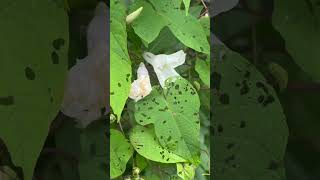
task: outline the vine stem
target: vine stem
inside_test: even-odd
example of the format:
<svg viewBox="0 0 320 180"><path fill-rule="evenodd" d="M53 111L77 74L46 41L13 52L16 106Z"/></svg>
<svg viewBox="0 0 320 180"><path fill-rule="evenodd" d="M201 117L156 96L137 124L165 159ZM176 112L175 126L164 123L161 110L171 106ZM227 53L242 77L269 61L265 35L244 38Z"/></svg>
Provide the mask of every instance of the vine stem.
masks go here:
<svg viewBox="0 0 320 180"><path fill-rule="evenodd" d="M123 135L125 136L125 134L121 123L121 119L118 123L120 128Z"/></svg>

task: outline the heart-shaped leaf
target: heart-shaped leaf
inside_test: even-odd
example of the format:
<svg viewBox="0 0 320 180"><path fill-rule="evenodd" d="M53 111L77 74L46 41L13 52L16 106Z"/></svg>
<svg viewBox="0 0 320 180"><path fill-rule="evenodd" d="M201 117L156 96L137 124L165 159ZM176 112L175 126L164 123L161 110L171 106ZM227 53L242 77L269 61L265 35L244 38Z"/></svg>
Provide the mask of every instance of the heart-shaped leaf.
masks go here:
<svg viewBox="0 0 320 180"><path fill-rule="evenodd" d="M214 89L213 98L213 119L214 137L211 141L213 145L213 159L215 171L213 175L214 179L232 179L247 180L253 177L256 179L272 179L285 180L285 173L283 165L283 160L285 152L288 135L288 130L285 117L280 103L274 90L266 81L260 72L257 71L255 67L238 54L222 46L215 46L214 51L215 57L214 62L213 85Z"/></svg>
<svg viewBox="0 0 320 180"><path fill-rule="evenodd" d="M0 80L1 84L0 93L0 138L3 139L10 153L14 164L22 168L25 180L31 180L32 178L34 167L47 135L50 123L55 117L60 109L64 88L65 74L66 76L68 61L68 51L69 42L68 17L64 7L63 1L41 0L27 1L11 1L5 0L0 2L0 14L1 30L0 37L1 41L0 48Z"/></svg>
<svg viewBox="0 0 320 180"><path fill-rule="evenodd" d="M180 78L174 82L166 81L166 87L163 91L159 86L154 87L150 95L149 95L135 104L135 120L141 125L154 124L157 138L162 146L183 158L196 163L199 159L199 138L200 124L199 115L200 101L197 92L187 80Z"/></svg>

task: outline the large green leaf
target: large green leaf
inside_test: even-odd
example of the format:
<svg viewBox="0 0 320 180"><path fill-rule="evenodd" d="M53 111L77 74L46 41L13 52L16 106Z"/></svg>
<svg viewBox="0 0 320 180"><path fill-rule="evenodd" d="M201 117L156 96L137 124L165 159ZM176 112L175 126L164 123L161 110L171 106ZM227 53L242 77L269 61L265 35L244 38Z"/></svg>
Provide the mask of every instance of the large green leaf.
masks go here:
<svg viewBox="0 0 320 180"><path fill-rule="evenodd" d="M293 1L287 0L280 0L274 2L273 24L283 37L285 41L287 50L296 62L297 64L301 66L304 71L311 75L314 79L319 80L320 78L320 73L319 69L320 65L320 61L319 59L320 53L319 49L320 43L320 11L315 1L303 0L297 0Z"/></svg>
<svg viewBox="0 0 320 180"><path fill-rule="evenodd" d="M157 38L160 32L166 24L166 23L165 19L158 14L156 12L153 8L151 4L144 0L137 0L130 8L131 11L134 11L140 7L143 7L143 11L137 19L133 21L132 26L136 34L148 43L150 43Z"/></svg>
<svg viewBox="0 0 320 180"><path fill-rule="evenodd" d="M126 165L128 161L131 157L133 153L133 149L131 145L121 132L117 130L111 129L110 132L110 170L111 178L114 178L119 176L124 173L126 169Z"/></svg>
<svg viewBox="0 0 320 180"><path fill-rule="evenodd" d="M127 44L126 21L125 22L126 15L125 11L126 11L124 4L122 0L111 0L110 4L111 8L111 19L110 24L111 22L110 45L110 59L111 63L110 68L110 104L112 108L114 114L116 114L118 119L119 120L126 101L128 97L130 91L131 83L131 64L127 48Z"/></svg>
<svg viewBox="0 0 320 180"><path fill-rule="evenodd" d="M141 125L154 124L156 136L157 136L161 145L167 149L189 161L196 163L199 159L199 138L200 124L199 115L200 101L197 92L187 80L181 78L173 82L166 81L167 88L163 90L158 86L153 87L152 93L135 104L135 120Z"/></svg>
<svg viewBox="0 0 320 180"><path fill-rule="evenodd" d="M145 0L136 0L132 6L131 11L133 11L139 7L143 6L145 8L142 13L135 21L133 24L133 27L138 36L145 41L149 43L153 41L159 34L160 30L167 26L168 26L174 35L185 45L197 51L209 54L210 49L209 44L204 31L199 21L193 16L186 16L185 12L182 10L180 8L181 1L162 0L163 1L150 0L151 4ZM157 19L157 21L153 20Z"/></svg>
<svg viewBox="0 0 320 180"><path fill-rule="evenodd" d="M261 74L256 70L254 66L247 61L238 54L221 46L215 46L214 51L215 56L214 62L213 85L214 86L213 101L213 118L214 138L212 138L213 147L213 162L215 171L213 175L214 179L234 180L232 179L243 180L253 179L265 180L272 179L285 180L285 173L283 165L283 160L285 152L288 134L288 130L285 117L281 105L273 88L269 85Z"/></svg>
<svg viewBox="0 0 320 180"><path fill-rule="evenodd" d="M1 30L0 37L1 41L0 48L0 80L1 84L0 93L0 136L6 144L11 155L12 159L16 166L22 166L25 180L31 180L33 172L37 159L47 135L50 123L54 118L59 110L62 99L64 87L64 81L67 70L68 30L68 17L65 11L63 1L41 0L26 1L20 0L2 0L0 3L0 22Z"/></svg>
<svg viewBox="0 0 320 180"><path fill-rule="evenodd" d="M161 146L156 136L153 128L146 128L142 126L137 126L132 129L132 131L130 135L130 139L131 143L137 152L142 156L155 162L168 163L185 162L186 160L173 152Z"/></svg>

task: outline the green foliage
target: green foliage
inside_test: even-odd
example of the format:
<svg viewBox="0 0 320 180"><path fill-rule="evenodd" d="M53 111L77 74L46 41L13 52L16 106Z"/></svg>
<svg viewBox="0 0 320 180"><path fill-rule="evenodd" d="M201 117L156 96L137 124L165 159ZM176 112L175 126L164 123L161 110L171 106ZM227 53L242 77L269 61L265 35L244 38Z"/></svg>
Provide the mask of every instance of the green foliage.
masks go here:
<svg viewBox="0 0 320 180"><path fill-rule="evenodd" d="M110 73L110 104L112 109L114 113L117 117L119 119L130 90L131 68L130 58L129 57L127 47L127 39L126 24L125 20L126 16L125 10L126 12L125 6L123 2L118 0L111 0L110 4L111 8L111 16L110 20L111 24L110 29L111 30L110 37L110 62L111 60L110 68L111 72Z"/></svg>
<svg viewBox="0 0 320 180"><path fill-rule="evenodd" d="M33 174L34 168L48 132L49 126L59 110L63 95L65 75L67 70L67 52L69 44L68 29L68 18L62 2L62 6L58 1L46 0L24 1L9 1L5 0L0 2L1 39L0 52L0 79L1 83L0 94L0 110L1 114L0 123L0 136L5 143L11 155L13 162L16 166L22 167L25 180L31 180Z"/></svg>
<svg viewBox="0 0 320 180"><path fill-rule="evenodd" d="M311 1L297 0L295 1L283 0L281 1L275 1L275 8L272 19L275 27L279 31L286 42L286 48L290 54L299 66L316 80L320 80L320 73L319 69L320 63L319 59L320 53L318 48L319 46L320 38L319 34L320 32L319 28L320 18L320 11L319 7L316 3L316 1Z"/></svg>
<svg viewBox="0 0 320 180"><path fill-rule="evenodd" d="M217 179L234 179L235 175L239 179L244 180L254 176L260 179L285 179L285 174L283 160L285 152L288 135L288 130L281 105L273 88L269 85L261 74L248 62L237 53L235 53L223 46L215 46L214 51L215 56L214 63L214 73L216 82L214 91L213 104L214 108L213 115L215 117L214 126L215 135L212 141L214 148L213 153L220 156L212 156L216 170L213 177ZM227 76L224 72L228 72Z"/></svg>
<svg viewBox="0 0 320 180"><path fill-rule="evenodd" d="M162 29L166 26L170 29L173 34L185 45L197 51L209 54L210 47L207 39L205 33L202 28L199 28L199 21L195 17L191 16L186 16L184 12L179 8L180 6L179 1L164 0L162 1L151 0L150 3L145 0L138 0L134 2L131 12L135 10L140 7L145 7L141 14L133 24L132 26L139 37L148 43L152 42L158 35Z"/></svg>
<svg viewBox="0 0 320 180"><path fill-rule="evenodd" d="M195 69L199 75L199 76L202 81L206 86L210 87L210 58L211 57L207 56L207 59L203 60L204 59L199 58L196 60Z"/></svg>
<svg viewBox="0 0 320 180"><path fill-rule="evenodd" d="M119 131L112 129L110 131L110 160L111 164L110 168L110 174L111 178L114 178L121 175L125 170L126 169L126 165L131 156L132 156L133 150L132 146L128 142L123 135Z"/></svg>
<svg viewBox="0 0 320 180"><path fill-rule="evenodd" d="M199 112L200 102L196 91L188 81L182 79L167 84L168 88L163 90L163 92L159 86L153 88L153 90L151 94L142 100L135 104L135 118L138 124L143 125L154 124L156 136L162 146L183 158L187 160L195 163L198 161L199 151L199 133L200 129Z"/></svg>
<svg viewBox="0 0 320 180"><path fill-rule="evenodd" d="M111 81L111 88L121 81L112 74L135 74L140 63L144 62L148 71L152 87L151 93L136 102L128 98L128 93L123 95L121 99L111 99L112 103L113 113L117 115L119 121L110 123L112 129L121 131L124 135L123 139L128 137L134 150L132 161L127 159L120 162L111 156L111 172L117 172L116 179L127 177L134 179L192 179L196 174L206 179L200 172L204 174L209 172L209 157L208 138L209 132L208 128L210 105L208 99L208 94L199 87L210 85L208 81L210 70L208 62L197 64L197 61L206 61L209 56L210 49L208 41L209 33L209 18L200 20L200 12L204 8L201 2L179 0L175 1L169 0L160 1L154 0L137 0L128 4L128 14L122 15L126 10L115 8L124 2L117 0L118 4L111 3L111 16L114 17L121 12L121 18L113 18L111 25L111 35L121 32L122 52L129 53L130 59L125 58L125 62L129 61L131 65L129 69L125 68L119 69L116 61L123 60L111 55ZM174 70L182 77L166 79L165 87L161 87L152 66L146 62L142 56L144 52L151 52L155 54L172 54L182 49L187 55L185 63ZM131 16L125 27L125 17L143 6L143 11L132 21ZM111 138L111 149L116 148L120 142ZM122 105L125 102L124 109L115 113L115 107ZM111 90L111 97L119 91L124 91L122 86L115 91ZM119 41L115 38L111 38L111 51L115 43ZM122 28L115 28L113 23L122 24ZM138 78L129 76L129 83ZM196 89L191 82L199 82ZM202 102L201 97L207 96ZM157 73L166 73L162 70ZM128 153L124 149L122 153Z"/></svg>
<svg viewBox="0 0 320 180"><path fill-rule="evenodd" d="M109 155L106 151L107 143L107 137L105 134L105 130L107 127L105 121L99 121L92 124L80 133L80 144L81 150L79 162L78 167L80 178L80 180L84 180L91 179L93 176L95 180L104 180L107 175L107 164L106 160ZM120 143L122 141L117 141Z"/></svg>

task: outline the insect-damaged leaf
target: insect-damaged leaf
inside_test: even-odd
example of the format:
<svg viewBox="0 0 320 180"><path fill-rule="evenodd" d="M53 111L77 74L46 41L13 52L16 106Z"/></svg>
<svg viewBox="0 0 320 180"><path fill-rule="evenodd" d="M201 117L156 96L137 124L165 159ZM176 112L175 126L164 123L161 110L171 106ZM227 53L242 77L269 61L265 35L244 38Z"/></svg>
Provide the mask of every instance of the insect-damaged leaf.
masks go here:
<svg viewBox="0 0 320 180"><path fill-rule="evenodd" d="M128 161L131 157L133 153L133 149L131 145L128 141L122 134L121 132L117 130L111 129L110 132L110 172L111 178L114 178L120 176L126 169L126 165Z"/></svg>
<svg viewBox="0 0 320 180"><path fill-rule="evenodd" d="M213 120L214 136L211 141L212 145L214 168L216 171L213 175L214 179L223 179L230 180L235 178L241 180L251 179L253 177L256 179L270 179L285 180L285 174L283 166L283 161L288 135L288 130L285 117L280 103L274 90L266 81L262 75L256 70L254 66L247 61L238 54L224 47L214 47L214 55L215 53L213 80L212 84L214 88L213 98Z"/></svg>
<svg viewBox="0 0 320 180"><path fill-rule="evenodd" d="M47 135L50 123L55 117L60 108L64 87L64 81L67 70L67 52L69 44L68 29L68 17L62 4L57 1L47 0L37 0L29 1L17 0L13 1L9 0L2 0L0 3L0 24L1 30L0 37L1 41L0 48L0 80L1 84L0 93L0 138L3 139L11 155L13 162L16 166L22 167L25 180L31 180L37 159Z"/></svg>
<svg viewBox="0 0 320 180"><path fill-rule="evenodd" d="M142 156L153 161L164 163L168 163L185 162L186 160L173 152L167 149L162 147L157 139L153 128L148 128L141 126L137 125L139 126L134 127L130 135L130 139L131 143L137 152Z"/></svg>
<svg viewBox="0 0 320 180"><path fill-rule="evenodd" d="M180 78L173 82L167 81L166 86L164 90L158 86L153 87L152 93L135 104L135 120L141 125L154 124L155 128L155 133L161 145L168 150L191 162L197 163L199 160L199 138L200 124L199 115L200 101L197 92L187 80Z"/></svg>
<svg viewBox="0 0 320 180"><path fill-rule="evenodd" d="M127 41L126 24L125 17L126 19L125 7L122 0L111 0L110 4L111 8L111 22L110 20L111 25L110 42L111 42L110 47L111 51L110 52L110 59L111 63L110 68L111 72L110 73L110 103L114 114L116 114L118 119L119 120L126 101L128 97L130 91L131 83L131 64L127 48Z"/></svg>

